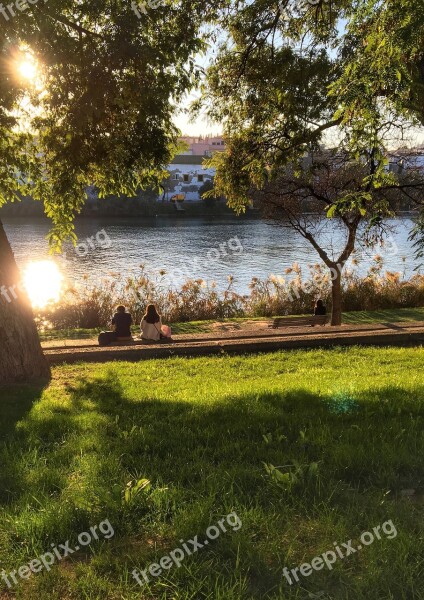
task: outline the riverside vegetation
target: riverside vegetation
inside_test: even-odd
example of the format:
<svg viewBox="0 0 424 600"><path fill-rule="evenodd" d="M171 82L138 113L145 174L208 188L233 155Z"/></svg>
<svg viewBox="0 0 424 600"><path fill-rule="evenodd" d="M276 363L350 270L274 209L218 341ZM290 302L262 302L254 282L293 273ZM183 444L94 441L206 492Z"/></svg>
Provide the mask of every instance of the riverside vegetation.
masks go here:
<svg viewBox="0 0 424 600"><path fill-rule="evenodd" d="M214 282L208 283L201 279L188 279L178 288L166 286L164 270L156 276L149 275L144 265L140 265L140 274L126 279L104 279L99 285L90 285L88 281L80 287L66 290L60 302L37 311L36 318L40 330L51 329L90 329L107 327L117 304L124 304L133 315L136 323L140 321L147 304L152 301L156 303L165 321L171 323L247 317L266 317L289 314L310 314L315 301L319 296L331 309L331 280L327 269L320 264L310 265L306 276L297 263L285 271L284 277L272 275L266 280L252 278L248 295L238 294L234 289L234 278L229 276L227 289L220 292ZM373 311L387 309L416 308L424 306L424 275L416 274L407 280L402 273L385 271L382 257L376 256L366 276L361 278L354 267L344 274L342 291L344 311Z"/></svg>

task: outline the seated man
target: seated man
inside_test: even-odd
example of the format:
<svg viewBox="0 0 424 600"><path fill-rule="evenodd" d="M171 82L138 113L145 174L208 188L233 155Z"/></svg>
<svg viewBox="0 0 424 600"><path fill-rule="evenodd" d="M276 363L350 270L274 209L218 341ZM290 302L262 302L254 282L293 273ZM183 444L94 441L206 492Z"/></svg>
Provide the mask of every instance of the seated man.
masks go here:
<svg viewBox="0 0 424 600"><path fill-rule="evenodd" d="M114 331L116 335L117 341L123 341L132 340L131 331L131 327L133 320L131 314L127 313L124 306L121 305L117 307L116 312L112 319L112 323Z"/></svg>

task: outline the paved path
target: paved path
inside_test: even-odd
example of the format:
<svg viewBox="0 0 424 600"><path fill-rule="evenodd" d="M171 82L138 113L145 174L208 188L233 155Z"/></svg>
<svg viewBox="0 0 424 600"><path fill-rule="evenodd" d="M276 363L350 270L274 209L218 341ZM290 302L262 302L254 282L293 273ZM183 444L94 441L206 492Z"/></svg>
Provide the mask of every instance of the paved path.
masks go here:
<svg viewBox="0 0 424 600"><path fill-rule="evenodd" d="M300 327L275 330L268 328L268 321L239 325L223 324L224 331L218 327L207 333L174 335L172 342L149 343L138 341L101 348L97 344L95 340L69 340L43 343L45 354L51 364L83 362L105 362L113 360L128 360L135 361L151 358L162 358L172 356L193 356L226 353L240 354L254 352L269 352L281 349L309 348L356 345L365 345L386 346L390 345L403 346L420 345L424 344L424 322L381 323L362 325L343 325L339 327Z"/></svg>

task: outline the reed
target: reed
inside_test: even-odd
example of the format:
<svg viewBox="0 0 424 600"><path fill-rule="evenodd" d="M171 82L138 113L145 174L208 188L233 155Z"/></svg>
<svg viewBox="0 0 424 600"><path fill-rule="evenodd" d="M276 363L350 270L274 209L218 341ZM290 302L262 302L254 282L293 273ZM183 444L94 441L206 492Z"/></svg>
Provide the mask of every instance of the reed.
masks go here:
<svg viewBox="0 0 424 600"><path fill-rule="evenodd" d="M170 323L243 317L265 317L288 314L309 314L317 298L322 298L331 310L331 283L330 276L324 266L319 264L311 265L305 271L296 263L281 276L271 275L265 280L252 277L249 294L241 295L235 289L235 279L229 275L227 289L218 290L216 283L198 279L188 279L179 287L167 286L164 271L152 276L142 265L139 276L122 279L106 279L98 285L92 285L87 281L80 287L66 290L60 302L37 311L36 318L40 329L47 327L58 329L107 327L117 304L124 304L132 314L136 322L140 321L148 303L154 302L166 321ZM343 311L413 308L424 306L424 275L417 274L408 279L401 273L385 271L381 258L376 256L366 276L361 278L355 267L345 271L343 281Z"/></svg>

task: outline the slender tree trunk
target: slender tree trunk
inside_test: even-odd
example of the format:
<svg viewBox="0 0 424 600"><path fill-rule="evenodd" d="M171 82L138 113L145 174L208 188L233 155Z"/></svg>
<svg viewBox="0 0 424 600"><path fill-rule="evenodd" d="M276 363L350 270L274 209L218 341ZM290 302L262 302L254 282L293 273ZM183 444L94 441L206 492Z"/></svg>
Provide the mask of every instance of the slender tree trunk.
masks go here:
<svg viewBox="0 0 424 600"><path fill-rule="evenodd" d="M42 351L31 307L28 299L20 285L20 274L13 254L2 224L0 220L0 385L14 382L47 379L50 375L50 370L45 357Z"/></svg>
<svg viewBox="0 0 424 600"><path fill-rule="evenodd" d="M337 326L342 324L342 299L341 276L341 271L337 268L332 269L332 307L331 326Z"/></svg>

